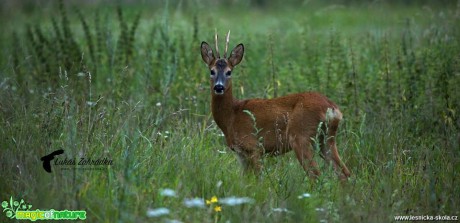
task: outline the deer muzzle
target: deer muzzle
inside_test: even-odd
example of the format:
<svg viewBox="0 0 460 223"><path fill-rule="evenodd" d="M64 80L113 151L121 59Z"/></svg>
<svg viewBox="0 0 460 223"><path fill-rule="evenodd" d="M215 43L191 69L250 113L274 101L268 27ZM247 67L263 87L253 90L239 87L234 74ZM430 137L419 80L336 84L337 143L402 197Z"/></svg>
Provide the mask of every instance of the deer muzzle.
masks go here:
<svg viewBox="0 0 460 223"><path fill-rule="evenodd" d="M214 83L214 88L213 86L214 92L215 94L220 95L224 94L225 88L225 84L226 78L224 74L222 73L218 73L216 79Z"/></svg>

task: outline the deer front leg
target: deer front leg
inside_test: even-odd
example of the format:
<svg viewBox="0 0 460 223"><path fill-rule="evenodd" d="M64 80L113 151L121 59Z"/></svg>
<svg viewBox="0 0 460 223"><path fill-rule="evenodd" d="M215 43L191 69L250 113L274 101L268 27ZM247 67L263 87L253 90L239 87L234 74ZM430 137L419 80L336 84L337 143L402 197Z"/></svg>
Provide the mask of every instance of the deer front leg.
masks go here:
<svg viewBox="0 0 460 223"><path fill-rule="evenodd" d="M243 167L244 173L252 172L256 174L260 174L262 167L262 165L260 161L261 156L261 152L259 150L257 146L257 142L253 140L249 140L244 143L242 143L238 148L234 148L238 156L238 158Z"/></svg>
<svg viewBox="0 0 460 223"><path fill-rule="evenodd" d="M243 171L245 175L246 174L252 172L256 174L256 175L260 174L262 167L261 163L260 162L260 155L257 153L251 153L247 154L243 153L238 153L238 158L243 167Z"/></svg>

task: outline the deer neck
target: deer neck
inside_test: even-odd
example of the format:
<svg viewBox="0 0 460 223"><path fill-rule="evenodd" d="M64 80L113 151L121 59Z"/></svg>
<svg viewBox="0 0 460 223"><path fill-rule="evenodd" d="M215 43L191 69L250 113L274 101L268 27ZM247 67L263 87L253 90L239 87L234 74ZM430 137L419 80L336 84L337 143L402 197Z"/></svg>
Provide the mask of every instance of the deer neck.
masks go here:
<svg viewBox="0 0 460 223"><path fill-rule="evenodd" d="M225 91L223 95L217 95L213 93L215 92L211 92L212 96L212 102L211 104L213 117L216 123L219 127L224 133L226 136L228 132L234 119L234 104L236 103L236 99L233 98L231 84L230 87Z"/></svg>

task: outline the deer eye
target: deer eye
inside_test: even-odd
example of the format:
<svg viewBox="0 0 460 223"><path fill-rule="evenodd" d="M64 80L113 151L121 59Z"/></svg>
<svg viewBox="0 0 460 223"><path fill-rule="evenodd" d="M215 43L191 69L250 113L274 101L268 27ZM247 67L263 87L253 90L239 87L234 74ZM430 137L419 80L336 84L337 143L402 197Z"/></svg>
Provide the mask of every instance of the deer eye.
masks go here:
<svg viewBox="0 0 460 223"><path fill-rule="evenodd" d="M231 71L228 71L226 74L226 76L231 76Z"/></svg>
<svg viewBox="0 0 460 223"><path fill-rule="evenodd" d="M211 70L210 73L211 76L214 76L216 74L214 70Z"/></svg>

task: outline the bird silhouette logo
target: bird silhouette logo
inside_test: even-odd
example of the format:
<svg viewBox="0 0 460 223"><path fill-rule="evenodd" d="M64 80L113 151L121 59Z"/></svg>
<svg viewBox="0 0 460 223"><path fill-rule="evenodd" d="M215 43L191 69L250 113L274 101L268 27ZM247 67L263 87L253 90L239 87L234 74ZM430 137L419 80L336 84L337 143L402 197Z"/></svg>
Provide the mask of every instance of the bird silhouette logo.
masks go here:
<svg viewBox="0 0 460 223"><path fill-rule="evenodd" d="M49 154L42 157L41 158L42 162L43 160L43 168L49 173L51 173L51 162L57 154L58 155L65 153L63 149L59 149L61 150L57 150Z"/></svg>

